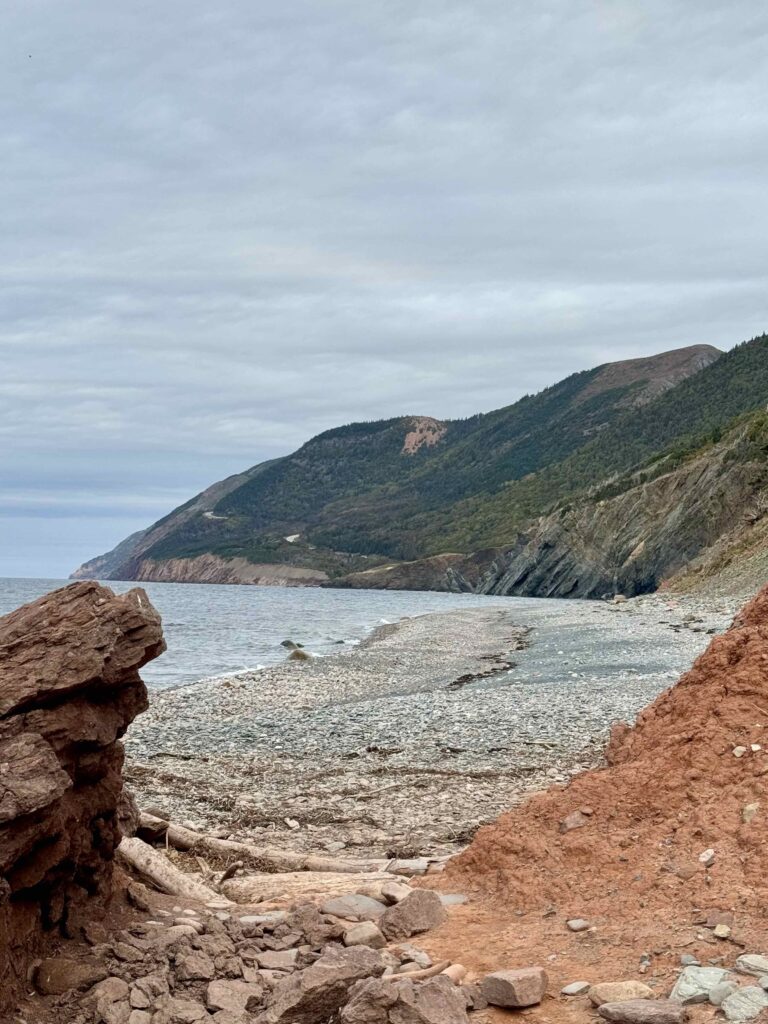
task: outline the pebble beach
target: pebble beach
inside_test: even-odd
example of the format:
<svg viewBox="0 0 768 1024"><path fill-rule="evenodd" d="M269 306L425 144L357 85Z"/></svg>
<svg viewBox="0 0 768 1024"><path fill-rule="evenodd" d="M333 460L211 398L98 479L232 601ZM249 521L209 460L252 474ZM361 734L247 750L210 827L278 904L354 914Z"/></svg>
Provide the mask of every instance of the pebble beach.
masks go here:
<svg viewBox="0 0 768 1024"><path fill-rule="evenodd" d="M715 633L726 630L737 608L726 601L653 595L619 603L560 601L499 605L415 616L378 629L362 643L326 657L287 661L269 668L201 682L153 694L150 708L128 732L126 778L142 805L195 828L272 843L298 850L346 850L364 855L401 857L450 853L466 844L477 828L534 791L599 763L611 723L634 720L637 712L685 671Z"/></svg>

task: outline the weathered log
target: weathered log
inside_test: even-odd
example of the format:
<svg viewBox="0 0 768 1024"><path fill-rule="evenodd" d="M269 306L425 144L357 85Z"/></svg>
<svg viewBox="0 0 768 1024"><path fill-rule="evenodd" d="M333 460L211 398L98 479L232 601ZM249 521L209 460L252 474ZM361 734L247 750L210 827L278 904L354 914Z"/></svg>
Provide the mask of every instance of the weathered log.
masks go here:
<svg viewBox="0 0 768 1024"><path fill-rule="evenodd" d="M281 901L285 903L298 900L303 901L322 902L332 897L349 893L361 893L381 900L381 887L392 881L393 876L383 872L377 872L361 874L301 871L285 873L268 873L234 878L222 884L221 889L225 895L236 902L249 904L267 901Z"/></svg>
<svg viewBox="0 0 768 1024"><path fill-rule="evenodd" d="M150 845L135 837L124 837L117 848L117 856L139 875L143 881L147 881L153 886L163 892L180 898L204 902L221 901L222 896L193 877L181 871L163 854Z"/></svg>
<svg viewBox="0 0 768 1024"><path fill-rule="evenodd" d="M143 811L141 818L141 828L165 837L171 846L186 852L214 854L221 857L231 857L267 873L283 873L299 871L326 872L355 874L383 871L390 862L384 859L370 860L359 860L323 857L308 855L267 847L260 847L246 843L207 836L171 822L162 830L163 821Z"/></svg>

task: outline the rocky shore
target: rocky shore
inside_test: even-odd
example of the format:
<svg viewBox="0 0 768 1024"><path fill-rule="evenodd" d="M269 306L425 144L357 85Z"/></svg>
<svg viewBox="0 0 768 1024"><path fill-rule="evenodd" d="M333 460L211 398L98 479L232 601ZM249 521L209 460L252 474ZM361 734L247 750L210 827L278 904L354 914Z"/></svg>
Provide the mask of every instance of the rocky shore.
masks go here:
<svg viewBox="0 0 768 1024"><path fill-rule="evenodd" d="M617 603L510 601L509 606L425 615L380 628L363 644L330 657L296 660L268 669L204 682L153 695L151 709L128 731L126 779L144 807L203 830L280 845L291 850L343 850L362 855L406 857L423 853L448 854L464 846L478 828L529 794L599 762L611 723L633 720L639 710L675 681L715 634L727 627L735 610L728 603L655 596Z"/></svg>

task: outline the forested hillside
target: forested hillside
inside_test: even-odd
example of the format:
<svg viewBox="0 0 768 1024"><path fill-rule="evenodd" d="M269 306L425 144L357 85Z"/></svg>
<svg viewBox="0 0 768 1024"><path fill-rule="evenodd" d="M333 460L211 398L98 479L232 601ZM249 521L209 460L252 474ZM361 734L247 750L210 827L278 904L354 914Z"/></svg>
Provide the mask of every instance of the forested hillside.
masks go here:
<svg viewBox="0 0 768 1024"><path fill-rule="evenodd" d="M439 421L417 415L349 425L320 433L292 455L260 465L211 488L113 552L79 569L78 576L107 569L110 578L157 578L160 566L181 565L177 578L188 579L193 560L217 559L229 565L227 581L235 558L254 565L284 565L308 568L330 579L374 567L386 561L413 561L447 552L496 551L510 545L540 517L614 497L672 471L712 445L742 417L764 407L768 398L768 336L760 336L722 355L709 346L698 346L576 373L535 396L527 396L508 407L460 421Z"/></svg>

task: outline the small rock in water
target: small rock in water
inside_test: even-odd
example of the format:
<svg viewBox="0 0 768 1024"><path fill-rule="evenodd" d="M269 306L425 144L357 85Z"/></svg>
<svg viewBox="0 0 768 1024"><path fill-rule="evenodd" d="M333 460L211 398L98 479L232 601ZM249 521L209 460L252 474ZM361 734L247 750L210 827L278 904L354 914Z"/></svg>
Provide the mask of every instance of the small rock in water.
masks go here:
<svg viewBox="0 0 768 1024"><path fill-rule="evenodd" d="M540 1003L546 991L548 980L546 972L540 967L531 967L514 970L503 970L487 975L481 982L481 992L490 1005L502 1007L519 1008L536 1005Z"/></svg>
<svg viewBox="0 0 768 1024"><path fill-rule="evenodd" d="M588 982L582 981L577 981L568 984L561 989L561 994L567 996L576 996L586 994L592 985Z"/></svg>
<svg viewBox="0 0 768 1024"><path fill-rule="evenodd" d="M573 932L581 932L589 929L590 925L587 920L580 918L576 918L572 919L569 919L566 923L569 930Z"/></svg>

